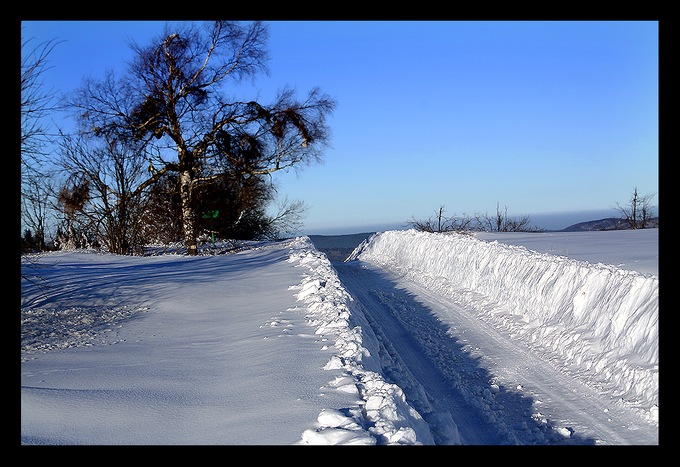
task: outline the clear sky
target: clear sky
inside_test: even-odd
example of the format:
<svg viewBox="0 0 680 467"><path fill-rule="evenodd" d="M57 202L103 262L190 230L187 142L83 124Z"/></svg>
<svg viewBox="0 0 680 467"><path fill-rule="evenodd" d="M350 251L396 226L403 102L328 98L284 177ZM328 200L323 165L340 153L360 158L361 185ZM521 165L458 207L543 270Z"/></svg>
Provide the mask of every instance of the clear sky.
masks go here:
<svg viewBox="0 0 680 467"><path fill-rule="evenodd" d="M425 219L443 204L448 215L495 214L497 204L511 216L530 216L535 227L562 228L572 223L599 218L580 215L558 225L548 215L590 211L595 217L619 203L626 206L635 186L640 194L655 193L654 206L659 203L658 98L658 21L531 21L525 22L417 21L269 21L270 75L262 75L238 90L246 97L269 102L280 87L291 84L302 98L315 85L337 100L337 108L329 121L333 138L322 163L276 177L280 197L303 200L309 207L304 234L345 233L401 227L411 218ZM60 41L49 57L51 67L44 75L45 87L65 93L77 87L85 76L101 78L107 68L122 72L131 55L128 38L144 45L163 30L164 22L35 21L22 23L22 36L39 42L53 39Z"/></svg>

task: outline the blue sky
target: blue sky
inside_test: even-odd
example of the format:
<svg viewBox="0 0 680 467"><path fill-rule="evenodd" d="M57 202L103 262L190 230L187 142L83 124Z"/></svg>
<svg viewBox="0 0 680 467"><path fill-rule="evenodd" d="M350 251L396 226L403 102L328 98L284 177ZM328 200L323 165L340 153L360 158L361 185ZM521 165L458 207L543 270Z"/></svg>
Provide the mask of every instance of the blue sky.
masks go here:
<svg viewBox="0 0 680 467"><path fill-rule="evenodd" d="M302 200L309 206L305 234L344 233L400 227L410 218L425 219L443 204L448 215L495 214L497 203L512 216L530 215L533 225L550 229L604 216L617 203L625 205L636 186L640 194L656 193L653 203L658 206L658 23L654 21L479 22L465 21L355 21L277 21L269 22L270 73L240 87L237 92L269 102L280 87L292 85L301 97L315 85L337 100L337 108L329 122L332 132L332 147L325 152L323 163L275 176L280 196ZM102 77L105 69L123 70L131 55L127 39L143 44L162 31L165 22L44 22L22 22L22 34L39 42L52 39L61 40L50 56L50 69L44 74L45 87L64 93L77 87L85 76Z"/></svg>

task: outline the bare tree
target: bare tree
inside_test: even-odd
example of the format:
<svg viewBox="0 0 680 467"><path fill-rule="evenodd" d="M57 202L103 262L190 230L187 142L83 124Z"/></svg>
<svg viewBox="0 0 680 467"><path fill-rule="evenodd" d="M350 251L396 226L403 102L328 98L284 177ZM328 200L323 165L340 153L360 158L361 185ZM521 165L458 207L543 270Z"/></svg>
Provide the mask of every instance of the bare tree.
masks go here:
<svg viewBox="0 0 680 467"><path fill-rule="evenodd" d="M287 197L277 203L278 210L268 221L270 227L268 236L274 239L284 237L288 235L293 235L299 232L303 225L303 219L309 208L303 201L299 200L291 201Z"/></svg>
<svg viewBox="0 0 680 467"><path fill-rule="evenodd" d="M632 229L642 229L646 228L649 221L654 215L653 211L655 207L651 205L654 194L652 193L641 196L638 194L637 187L635 187L629 201L628 205L622 206L617 201L615 209L619 211L622 215L622 218L627 226Z"/></svg>
<svg viewBox="0 0 680 467"><path fill-rule="evenodd" d="M298 101L290 89L284 88L271 105L264 105L254 101L239 101L225 98L221 89L228 79L241 80L266 71L267 52L265 48L268 34L264 25L257 21L246 27L237 23L218 21L200 30L192 24L184 24L172 30L167 25L165 32L146 48L133 44L135 58L127 75L121 80L115 80L110 72L102 82L86 81L71 101L77 110L82 124L81 130L99 136L107 134L126 135L130 140L146 149L149 166L149 176L138 188L143 189L157 182L170 173L177 174L184 239L189 254L197 254L197 214L194 201L196 189L224 178L245 175L266 175L318 159L329 138L326 117L334 110L335 102L315 88L304 101Z"/></svg>
<svg viewBox="0 0 680 467"><path fill-rule="evenodd" d="M451 232L456 231L460 232L472 230L472 219L467 216L457 217L456 215L448 217L444 215L444 206L442 205L435 214L426 220L417 220L414 218L406 223L407 225L420 231L436 233Z"/></svg>
<svg viewBox="0 0 680 467"><path fill-rule="evenodd" d="M54 94L50 91L44 89L41 79L47 68L47 60L49 55L58 43L54 40L38 44L33 44L33 38L28 39L22 39L21 49L22 53L21 62L21 101L20 105L21 117L21 139L22 168L29 171L35 169L32 164L37 156L41 154L48 136L48 131L43 118L54 109Z"/></svg>
<svg viewBox="0 0 680 467"><path fill-rule="evenodd" d="M52 199L53 189L51 176L37 176L37 172L29 176L22 177L21 204L21 219L26 229L30 231L33 239L31 246L40 251L44 251L49 249L47 242L47 224L50 213L52 213Z"/></svg>
<svg viewBox="0 0 680 467"><path fill-rule="evenodd" d="M144 201L140 188L146 160L135 149L127 146L124 141L107 136L93 141L85 136L75 137L67 135L62 135L59 163L67 177L67 184L60 194L59 202L65 215L67 237L71 239L82 234L76 231L76 216L80 219L79 228L87 231L99 243L104 245L110 253L127 254L136 251L141 251L143 237L140 223Z"/></svg>
<svg viewBox="0 0 680 467"><path fill-rule="evenodd" d="M445 232L494 231L501 232L528 232L543 231L541 229L530 226L530 216L524 216L517 218L512 218L507 215L507 206L503 213L497 203L497 209L495 217L491 217L486 214L477 214L473 217L465 215L448 217L444 215L444 206L441 206L435 214L426 220L419 220L413 219L407 222L407 225L420 231L440 233Z"/></svg>
<svg viewBox="0 0 680 467"><path fill-rule="evenodd" d="M49 55L59 42L55 40L35 44L33 38L22 38L21 49L21 99L20 103L21 121L21 219L24 226L33 230L36 245L41 251L46 249L46 227L49 211L49 199L51 192L49 184L50 177L45 173L45 165L42 160L45 147L51 139L45 119L56 107L53 92L44 88L42 80L43 74L47 69Z"/></svg>
<svg viewBox="0 0 680 467"><path fill-rule="evenodd" d="M542 230L530 226L530 216L526 215L515 218L508 217L508 208L506 206L503 212L500 210L499 203L497 203L497 207L496 214L493 218L493 223L489 217L485 222L484 222L489 231L504 232L517 232L538 231Z"/></svg>

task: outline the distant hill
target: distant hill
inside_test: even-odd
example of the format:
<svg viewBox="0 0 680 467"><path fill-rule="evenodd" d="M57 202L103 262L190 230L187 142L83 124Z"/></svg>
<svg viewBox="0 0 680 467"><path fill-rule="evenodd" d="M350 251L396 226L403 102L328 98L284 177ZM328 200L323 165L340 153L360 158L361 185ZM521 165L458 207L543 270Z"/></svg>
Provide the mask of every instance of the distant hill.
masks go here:
<svg viewBox="0 0 680 467"><path fill-rule="evenodd" d="M559 231L564 232L593 231L610 230L625 230L629 228L623 219L610 217L602 219L583 222L572 225ZM648 228L653 228L658 227L658 217L649 219L648 224Z"/></svg>

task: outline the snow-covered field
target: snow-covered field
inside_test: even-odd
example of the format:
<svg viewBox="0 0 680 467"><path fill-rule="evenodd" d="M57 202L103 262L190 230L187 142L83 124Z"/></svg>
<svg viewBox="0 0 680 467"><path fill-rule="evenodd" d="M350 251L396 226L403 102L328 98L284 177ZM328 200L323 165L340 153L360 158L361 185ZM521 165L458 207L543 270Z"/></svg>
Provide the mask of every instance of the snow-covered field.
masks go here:
<svg viewBox="0 0 680 467"><path fill-rule="evenodd" d="M349 262L333 264L304 237L273 243L246 243L238 253L213 252L195 258L173 253L135 258L92 252L60 252L22 259L21 342L21 444L658 444L658 229L625 232L531 234L526 240L509 234L437 235L404 230L379 233L355 250ZM511 368L501 356L513 352L526 368ZM614 250L603 250L613 242L624 242ZM476 334L485 336L482 345L474 341Z"/></svg>
<svg viewBox="0 0 680 467"><path fill-rule="evenodd" d="M522 246L533 251L585 261L592 263L602 263L616 266L620 268L658 276L658 228L653 229L570 232L548 232L534 233L512 232L484 232L474 233L475 237L489 242L496 241L511 245Z"/></svg>

